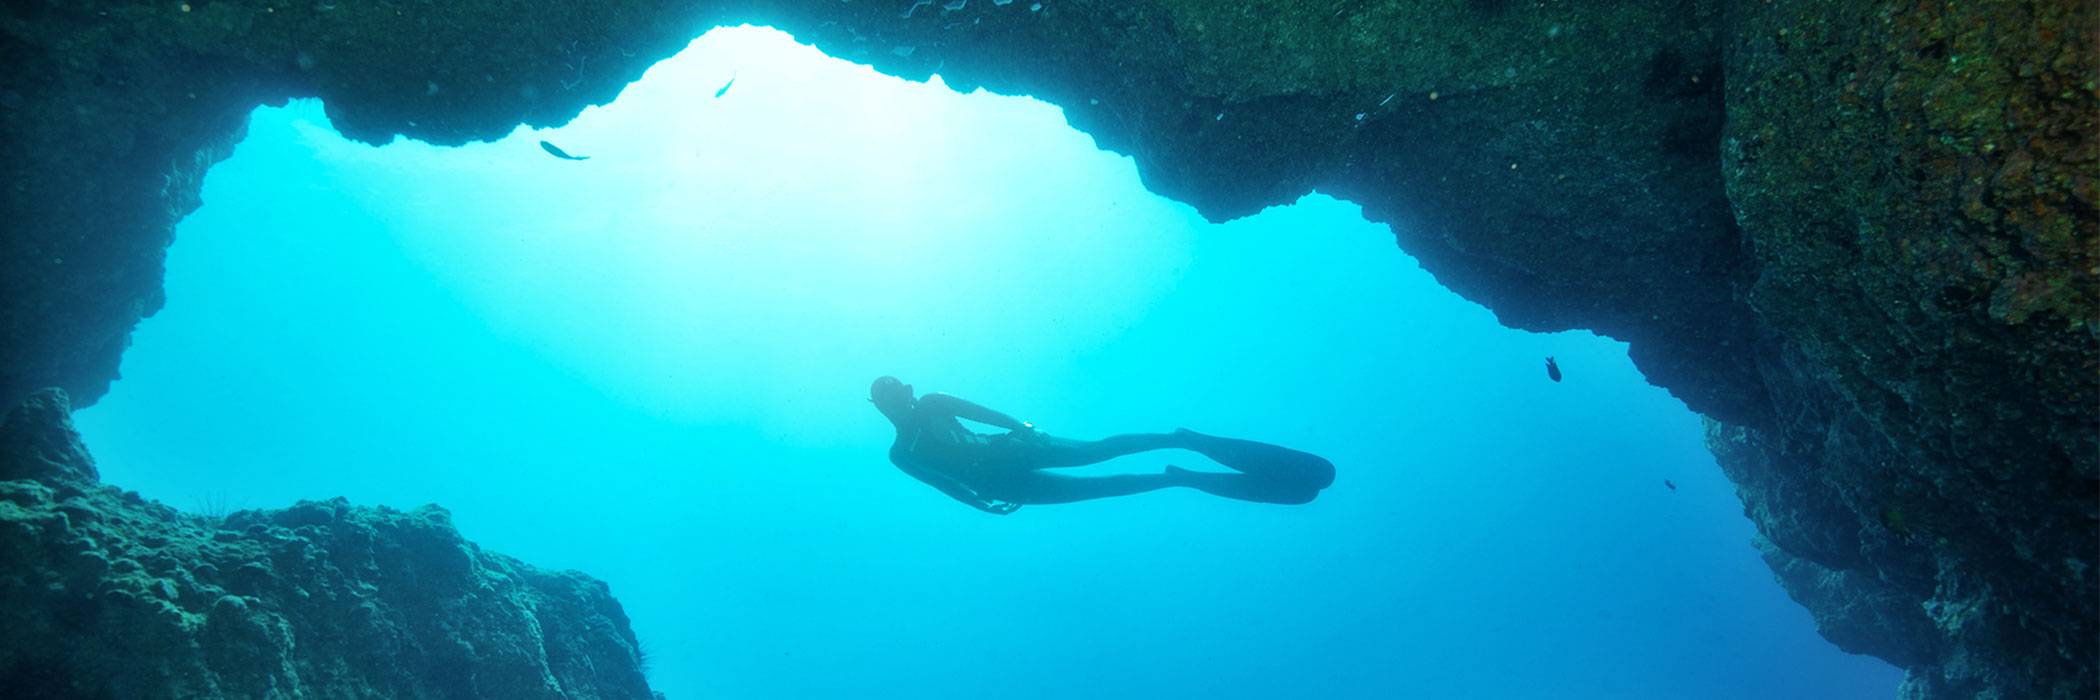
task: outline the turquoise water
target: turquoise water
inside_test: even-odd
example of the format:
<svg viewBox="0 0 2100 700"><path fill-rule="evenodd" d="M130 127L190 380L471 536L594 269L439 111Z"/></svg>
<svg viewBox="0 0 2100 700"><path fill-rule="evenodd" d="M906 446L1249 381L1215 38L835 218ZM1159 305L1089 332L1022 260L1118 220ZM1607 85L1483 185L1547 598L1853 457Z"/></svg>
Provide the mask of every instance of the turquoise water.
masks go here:
<svg viewBox="0 0 2100 700"><path fill-rule="evenodd" d="M1491 313L1441 288L1353 205L1322 196L1217 226L1143 190L1131 160L1099 151L1049 104L890 79L822 55L768 29L717 30L572 125L454 149L404 142L376 148L340 140L315 102L259 111L236 155L210 173L203 208L182 224L168 260L168 309L142 325L111 395L78 417L108 480L185 509L268 507L335 496L401 507L440 502L482 547L607 580L652 656L651 682L674 698L943 697L1891 697L1899 671L1825 643L1756 557L1738 501L1701 445L1699 419L1632 369L1623 344L1586 333L1530 334L1499 327ZM981 402L1070 437L1185 427L1313 450L1339 465L1336 485L1306 507L1262 506L1178 490L988 516L951 501L886 463L891 428L864 400L869 379L883 374ZM1190 453L1147 453L1085 470L1101 474L1204 465ZM535 145L543 138L591 161L556 161ZM1545 379L1545 355L1558 356L1566 382Z"/></svg>

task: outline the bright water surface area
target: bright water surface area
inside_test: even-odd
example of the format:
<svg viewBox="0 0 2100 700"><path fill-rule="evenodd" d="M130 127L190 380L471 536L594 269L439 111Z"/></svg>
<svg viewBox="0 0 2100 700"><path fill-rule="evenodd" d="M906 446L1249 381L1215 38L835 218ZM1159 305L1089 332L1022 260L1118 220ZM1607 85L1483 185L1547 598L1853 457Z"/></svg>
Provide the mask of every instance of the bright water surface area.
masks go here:
<svg viewBox="0 0 2100 700"><path fill-rule="evenodd" d="M540 566L579 569L608 582L652 656L651 681L673 698L1346 698L1435 697L1890 698L1899 671L1824 642L1749 546L1753 529L1701 441L1700 419L1633 369L1623 344L1586 333L1532 334L1501 328L1490 312L1443 289L1351 204L1319 195L1222 225L1144 190L1131 159L1101 151L1048 103L898 80L823 55L772 29L718 29L570 125L452 149L404 141L377 148L340 139L315 101L259 111L236 154L209 173L202 208L182 223L168 260L167 309L141 326L111 395L78 417L108 481L183 508L261 508L344 495L357 504L445 505L468 538ZM870 379L885 374L983 403L1069 437L1185 427L1309 449L1338 464L1336 485L1306 507L1262 506L1178 490L990 516L949 500L886 463L891 427L864 401ZM1101 473L1205 465L1191 453L1145 453L1091 469ZM536 145L542 138L591 160L557 161ZM1550 383L1541 364L1556 355L1567 380Z"/></svg>

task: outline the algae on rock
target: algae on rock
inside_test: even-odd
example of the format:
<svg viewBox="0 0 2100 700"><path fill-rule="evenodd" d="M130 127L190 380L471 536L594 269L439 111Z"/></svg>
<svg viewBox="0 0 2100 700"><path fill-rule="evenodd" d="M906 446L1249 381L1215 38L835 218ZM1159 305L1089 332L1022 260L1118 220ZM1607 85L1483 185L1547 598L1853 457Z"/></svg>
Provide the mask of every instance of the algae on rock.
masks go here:
<svg viewBox="0 0 2100 700"><path fill-rule="evenodd" d="M218 519L183 513L95 481L95 468L72 428L65 394L47 389L13 410L0 430L0 691L3 697L226 698L329 697L454 698L651 698L628 619L605 585L578 572L551 572L480 548L461 537L442 508L427 506L410 511L352 506L341 499L300 503L288 509L239 511Z"/></svg>

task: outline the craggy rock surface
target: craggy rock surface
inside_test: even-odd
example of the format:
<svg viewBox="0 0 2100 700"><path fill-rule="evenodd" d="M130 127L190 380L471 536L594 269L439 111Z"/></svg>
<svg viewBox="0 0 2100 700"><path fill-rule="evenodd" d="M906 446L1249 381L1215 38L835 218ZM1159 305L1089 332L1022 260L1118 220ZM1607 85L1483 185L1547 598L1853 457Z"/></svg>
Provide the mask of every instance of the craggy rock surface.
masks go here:
<svg viewBox="0 0 2100 700"><path fill-rule="evenodd" d="M1149 187L1226 219L1318 189L1359 202L1441 281L1527 330L1589 328L1627 340L1646 375L1713 419L1708 438L1739 491L1777 574L1838 643L1911 668L1907 695L2095 696L2100 544L2100 325L2096 325L2096 135L2099 8L2082 0L1952 2L1367 0L1021 0L354 2L27 0L0 9L1 145L0 400L53 384L90 399L105 390L132 324L160 305L159 263L174 221L194 207L199 175L233 143L248 108L294 96L321 96L346 136L380 143L396 134L448 144L566 120L716 23L771 23L832 54L895 75L1036 96L1059 105L1104 147L1134 155Z"/></svg>
<svg viewBox="0 0 2100 700"><path fill-rule="evenodd" d="M409 512L349 506L345 501L303 502L283 511L239 511L219 519L185 514L96 481L94 465L72 429L62 392L38 392L0 426L0 691L0 698L376 697L403 698L650 698L628 620L603 583L576 572L549 572L479 548L461 538L444 510L431 505Z"/></svg>
<svg viewBox="0 0 2100 700"><path fill-rule="evenodd" d="M1901 601L1931 620L1937 652L1912 663L1908 691L1935 697L2095 697L2094 660L2100 653L2100 443L2100 323L2095 264L2100 262L2100 98L2100 5L2089 3L1760 2L1733 11L1726 50L1728 123L1720 147L1730 200L1759 270L1740 295L1785 345L1759 359L1777 421L1759 431L1716 430L1717 449L1768 537L1815 564L1863 574L1856 602Z"/></svg>

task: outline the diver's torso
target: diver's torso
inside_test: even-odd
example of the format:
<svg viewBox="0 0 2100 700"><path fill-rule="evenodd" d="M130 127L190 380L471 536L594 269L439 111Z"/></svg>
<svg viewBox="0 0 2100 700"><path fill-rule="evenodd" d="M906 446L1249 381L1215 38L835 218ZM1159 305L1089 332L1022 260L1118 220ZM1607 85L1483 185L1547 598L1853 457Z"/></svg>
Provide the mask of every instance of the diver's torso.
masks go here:
<svg viewBox="0 0 2100 700"><path fill-rule="evenodd" d="M891 450L892 461L934 470L959 480L967 480L981 470L988 447L987 437L964 428L957 419L951 417L919 421L917 428L899 434Z"/></svg>

